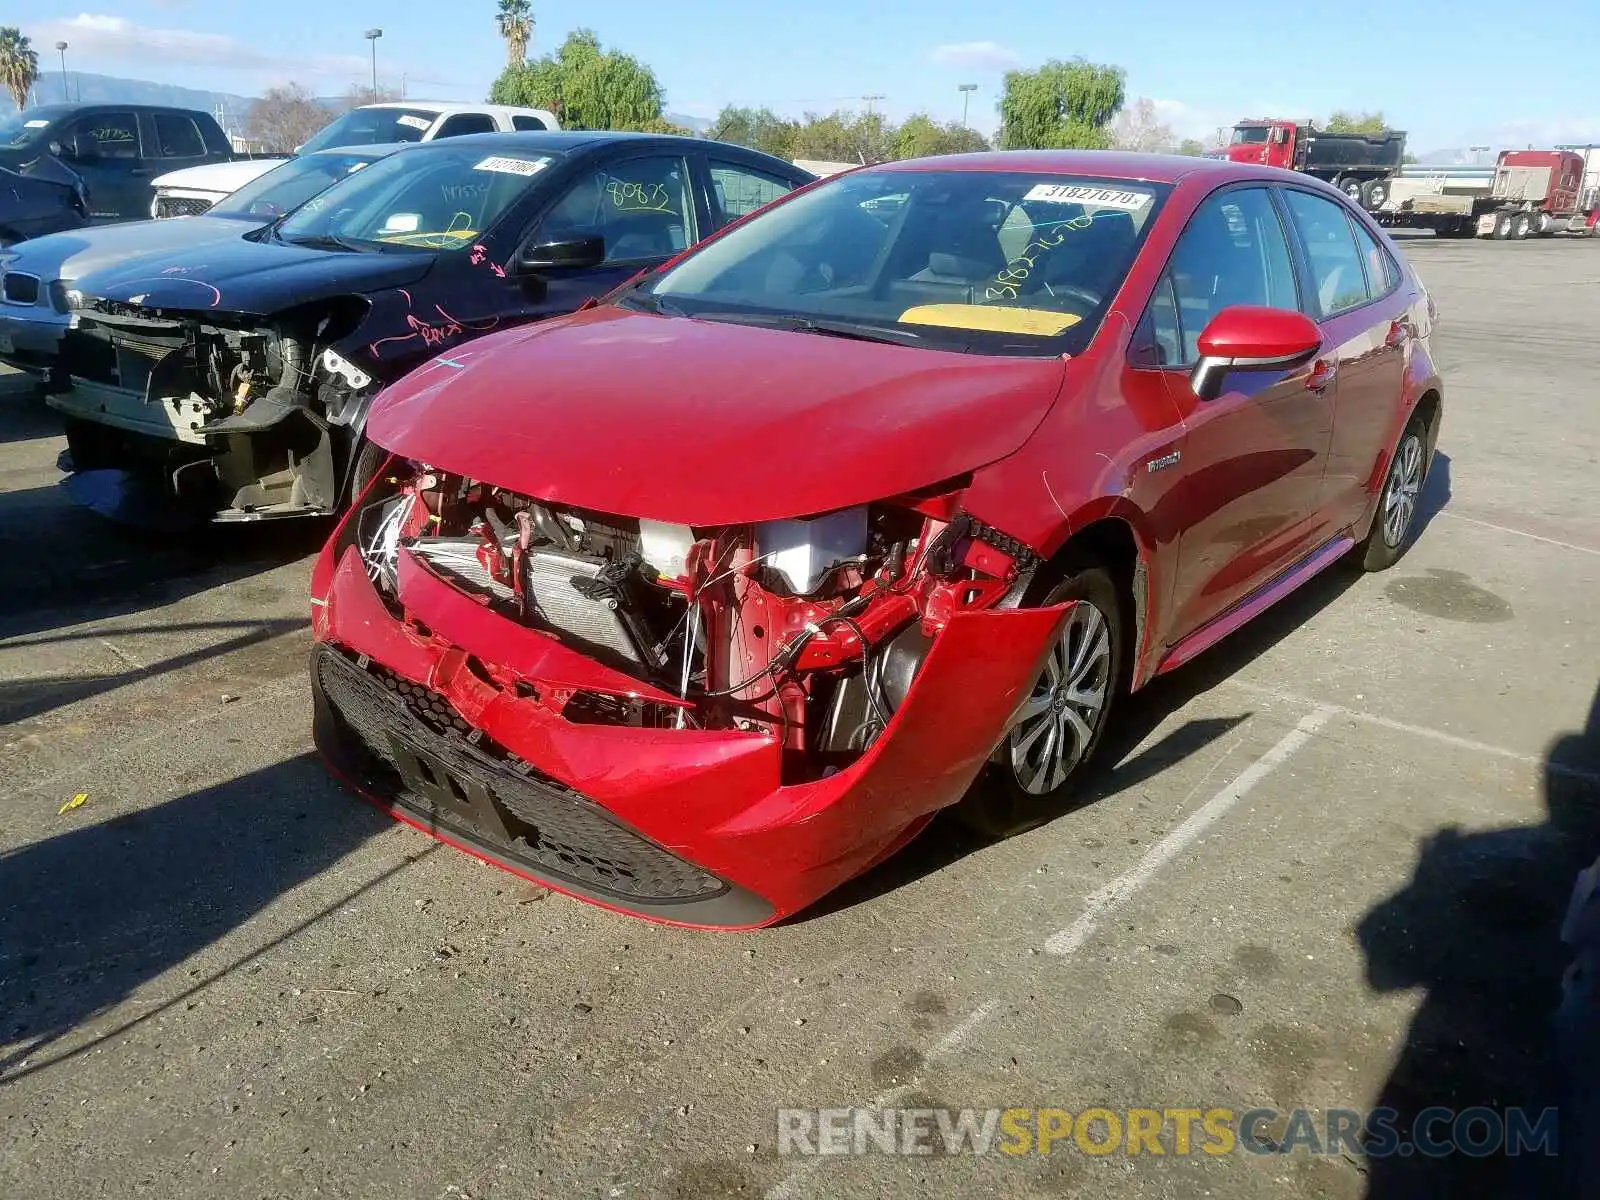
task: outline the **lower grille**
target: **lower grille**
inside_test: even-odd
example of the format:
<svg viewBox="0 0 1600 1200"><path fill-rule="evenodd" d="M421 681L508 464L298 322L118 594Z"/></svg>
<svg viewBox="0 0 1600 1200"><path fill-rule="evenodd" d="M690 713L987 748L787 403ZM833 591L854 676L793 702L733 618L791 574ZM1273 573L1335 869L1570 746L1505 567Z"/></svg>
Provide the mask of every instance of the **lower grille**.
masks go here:
<svg viewBox="0 0 1600 1200"><path fill-rule="evenodd" d="M38 304L41 294L41 281L37 275L20 272L6 272L0 279L0 297L8 304L32 306Z"/></svg>
<svg viewBox="0 0 1600 1200"><path fill-rule="evenodd" d="M443 696L379 668L366 669L329 647L317 650L314 666L317 683L342 728L360 745L368 787L375 793L443 829L489 843L491 848L539 873L625 905L676 903L709 899L728 890L728 885L623 826L592 801L548 778L472 729Z"/></svg>
<svg viewBox="0 0 1600 1200"><path fill-rule="evenodd" d="M214 201L201 198L157 195L155 217L162 218L202 215L213 207Z"/></svg>

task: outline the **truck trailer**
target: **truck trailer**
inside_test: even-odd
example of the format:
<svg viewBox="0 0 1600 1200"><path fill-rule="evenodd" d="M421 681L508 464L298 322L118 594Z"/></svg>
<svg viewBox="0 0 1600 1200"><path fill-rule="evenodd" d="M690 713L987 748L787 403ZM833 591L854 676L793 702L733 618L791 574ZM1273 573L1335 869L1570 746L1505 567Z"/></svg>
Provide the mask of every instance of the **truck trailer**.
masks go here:
<svg viewBox="0 0 1600 1200"><path fill-rule="evenodd" d="M1600 198L1585 183L1585 157L1570 150L1503 150L1491 170L1454 167L1409 167L1391 183L1388 196L1374 214L1380 223L1391 227L1432 229L1438 236L1517 240L1560 233L1596 235Z"/></svg>
<svg viewBox="0 0 1600 1200"><path fill-rule="evenodd" d="M1231 161L1272 166L1303 172L1332 183L1369 211L1380 209L1389 197L1390 181L1399 173L1404 157L1406 133L1387 129L1377 134L1331 132L1318 129L1310 120L1248 119L1237 123L1224 153Z"/></svg>

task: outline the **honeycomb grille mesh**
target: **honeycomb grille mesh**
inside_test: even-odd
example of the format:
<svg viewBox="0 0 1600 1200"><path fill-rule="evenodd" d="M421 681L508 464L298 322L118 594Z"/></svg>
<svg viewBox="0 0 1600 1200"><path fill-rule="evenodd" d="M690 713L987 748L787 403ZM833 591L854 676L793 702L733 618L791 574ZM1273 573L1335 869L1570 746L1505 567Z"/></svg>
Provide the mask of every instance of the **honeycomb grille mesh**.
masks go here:
<svg viewBox="0 0 1600 1200"><path fill-rule="evenodd" d="M587 890L631 902L672 902L710 898L728 889L726 884L616 822L592 801L550 779L493 744L459 715L444 697L376 665L366 670L335 650L319 650L315 667L320 687L341 724L356 738L374 770L369 781L383 797L454 833L489 843L492 850L539 873L577 883ZM404 784L391 739L396 737L429 755L453 776L486 788L512 840L497 845L480 830L468 830Z"/></svg>
<svg viewBox="0 0 1600 1200"><path fill-rule="evenodd" d="M156 217L161 218L202 215L212 208L214 202L203 198L166 196L157 197Z"/></svg>

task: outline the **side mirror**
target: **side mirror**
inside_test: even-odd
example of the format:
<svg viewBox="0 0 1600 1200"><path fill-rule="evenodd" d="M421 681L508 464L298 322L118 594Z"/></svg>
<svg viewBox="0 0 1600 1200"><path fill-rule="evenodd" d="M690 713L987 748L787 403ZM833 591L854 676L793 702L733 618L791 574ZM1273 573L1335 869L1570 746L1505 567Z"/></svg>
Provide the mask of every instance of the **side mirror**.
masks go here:
<svg viewBox="0 0 1600 1200"><path fill-rule="evenodd" d="M47 145L47 149L50 155L57 158L68 157L69 155L67 148L58 140L51 140Z"/></svg>
<svg viewBox="0 0 1600 1200"><path fill-rule="evenodd" d="M1198 337L1199 358L1191 373L1191 388L1204 401L1220 396L1227 373L1234 371L1288 371L1313 359L1322 347L1322 335L1316 324L1302 313L1267 307L1238 305L1218 311Z"/></svg>
<svg viewBox="0 0 1600 1200"><path fill-rule="evenodd" d="M543 242L525 248L516 259L516 265L521 272L530 273L553 269L583 269L598 266L605 260L604 238L596 234L560 240Z"/></svg>

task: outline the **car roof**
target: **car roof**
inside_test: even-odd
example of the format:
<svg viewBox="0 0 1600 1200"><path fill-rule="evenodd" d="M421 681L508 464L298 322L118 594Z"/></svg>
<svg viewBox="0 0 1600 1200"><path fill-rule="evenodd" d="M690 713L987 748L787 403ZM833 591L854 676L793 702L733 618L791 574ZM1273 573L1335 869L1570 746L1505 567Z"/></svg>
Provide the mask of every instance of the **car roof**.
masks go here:
<svg viewBox="0 0 1600 1200"><path fill-rule="evenodd" d="M440 115L458 111L478 112L492 114L546 114L547 110L534 107L452 101L409 100L376 102L359 107L369 109L416 109L432 111Z"/></svg>
<svg viewBox="0 0 1600 1200"><path fill-rule="evenodd" d="M310 157L339 155L350 156L365 156L377 159L406 148L414 147L423 144L414 142L391 142L387 143L359 144L320 148L298 156L286 156L284 161L288 161L293 157Z"/></svg>
<svg viewBox="0 0 1600 1200"><path fill-rule="evenodd" d="M633 141L659 144L703 147L708 144L704 139L680 135L611 131L547 130L543 131L489 132L463 135L413 144L415 150L462 145L485 147L503 151L516 150L556 152L570 151L589 146Z"/></svg>
<svg viewBox="0 0 1600 1200"><path fill-rule="evenodd" d="M1012 150L959 154L890 162L869 167L864 170L878 172L904 170L1037 173L1044 175L1077 175L1119 180L1174 184L1191 175L1209 176L1219 183L1232 179L1302 177L1280 169L1200 157L1105 150Z"/></svg>

